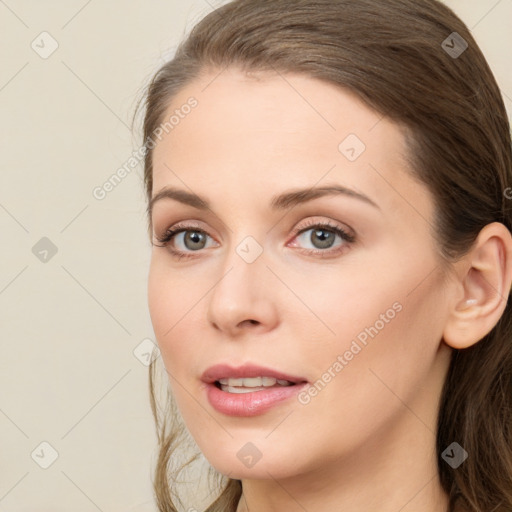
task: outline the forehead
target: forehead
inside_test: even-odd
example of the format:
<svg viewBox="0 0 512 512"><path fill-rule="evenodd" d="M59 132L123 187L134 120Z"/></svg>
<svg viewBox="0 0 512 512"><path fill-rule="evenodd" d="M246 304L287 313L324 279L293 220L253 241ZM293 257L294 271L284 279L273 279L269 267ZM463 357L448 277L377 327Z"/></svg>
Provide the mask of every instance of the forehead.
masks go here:
<svg viewBox="0 0 512 512"><path fill-rule="evenodd" d="M365 106L354 94L326 82L301 75L268 74L249 77L240 71L229 69L217 74L205 75L187 86L172 100L163 121L174 116L172 129L164 137L168 141L155 150L155 160L159 159L162 149L168 154L170 149L175 160L187 149L199 146L203 151L187 155L188 159L200 158L205 154L215 150L234 153L239 146L252 152L248 157L257 157L260 161L272 152L273 156L293 153L300 159L317 159L321 156L337 159L340 155L338 145L350 134L357 136L361 141L360 145L372 141L374 145L382 139L376 131L373 137L371 131L381 122L382 116ZM387 127L386 144L392 142L398 147L401 143L399 129ZM198 105L191 110L186 104L193 97ZM322 151L311 152L312 147ZM182 110L189 112L183 116Z"/></svg>
<svg viewBox="0 0 512 512"><path fill-rule="evenodd" d="M164 134L154 149L153 193L167 186L189 187L195 191L213 191L233 197L251 193L251 197L258 196L257 191L268 196L279 190L318 184L325 178L364 191L369 195L379 196L394 209L407 197L424 187L412 179L407 171L405 138L401 128L365 105L355 94L327 82L297 74L268 74L252 77L232 68L223 71L204 75L184 88L173 99L167 111L164 121L174 115L178 122ZM183 108L194 97L195 108ZM430 206L426 197L425 215ZM240 204L244 204L244 198L240 196Z"/></svg>

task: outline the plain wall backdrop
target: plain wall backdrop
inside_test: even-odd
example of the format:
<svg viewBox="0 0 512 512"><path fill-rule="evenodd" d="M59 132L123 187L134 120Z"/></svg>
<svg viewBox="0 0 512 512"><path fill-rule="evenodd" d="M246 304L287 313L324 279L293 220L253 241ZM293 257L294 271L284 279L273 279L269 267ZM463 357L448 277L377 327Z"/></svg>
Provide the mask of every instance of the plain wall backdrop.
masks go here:
<svg viewBox="0 0 512 512"><path fill-rule="evenodd" d="M148 400L147 355L154 337L147 307L146 281L151 250L147 234L141 162L133 171L130 159L140 146L141 136L130 130L131 117L144 85L194 23L223 2L210 0L52 0L0 0L0 342L0 512L105 512L152 511L151 471L156 452L156 439ZM446 2L468 24L486 56L501 87L509 113L512 109L512 0L450 0ZM111 190L103 184L124 165L131 171Z"/></svg>

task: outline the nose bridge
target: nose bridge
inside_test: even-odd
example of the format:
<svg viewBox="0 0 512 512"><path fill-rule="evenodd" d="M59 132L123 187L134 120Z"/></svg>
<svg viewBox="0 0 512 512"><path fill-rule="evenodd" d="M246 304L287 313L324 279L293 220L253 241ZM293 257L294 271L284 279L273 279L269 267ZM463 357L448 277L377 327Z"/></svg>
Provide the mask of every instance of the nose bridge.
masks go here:
<svg viewBox="0 0 512 512"><path fill-rule="evenodd" d="M266 260L264 246L268 237L264 230L256 218L256 213L248 215L241 216L229 226L229 248L225 256L223 264L223 275L233 267L238 269L242 274L242 278L247 275L248 279L254 272L263 274L268 271L265 265ZM245 206L237 201L237 203L230 206L231 211L247 211L251 206L246 203Z"/></svg>
<svg viewBox="0 0 512 512"><path fill-rule="evenodd" d="M258 296L260 287L264 286L266 279L264 274L268 272L265 263L264 250L262 245L252 236L246 236L237 244L232 245L222 265L222 277L214 290L214 294L219 295L223 295L226 300L231 296L233 301L237 302L241 305L254 301Z"/></svg>
<svg viewBox="0 0 512 512"><path fill-rule="evenodd" d="M249 235L242 238L241 242L232 246L223 262L221 275L211 294L208 306L208 316L210 321L222 330L235 329L241 322L248 321L267 324L273 322L275 315L275 309L274 298L270 288L268 280L271 273L267 267L267 263L263 246L253 236Z"/></svg>

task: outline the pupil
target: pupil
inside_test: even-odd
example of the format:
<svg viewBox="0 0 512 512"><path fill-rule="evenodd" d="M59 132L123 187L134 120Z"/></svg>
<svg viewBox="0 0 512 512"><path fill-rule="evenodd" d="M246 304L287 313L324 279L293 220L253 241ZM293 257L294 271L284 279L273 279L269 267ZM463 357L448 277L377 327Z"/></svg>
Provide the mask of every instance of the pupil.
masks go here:
<svg viewBox="0 0 512 512"><path fill-rule="evenodd" d="M191 244L200 244L202 240L204 237L202 233L194 232L190 232L186 234L186 242L189 241L193 243ZM199 249L203 247L201 247L195 247L195 249Z"/></svg>
<svg viewBox="0 0 512 512"><path fill-rule="evenodd" d="M319 240L320 241L315 243L312 238L312 241L315 245L319 244L321 249L322 248L329 248L332 244L332 240L329 239L333 237L333 233L331 233L325 230L315 230L312 235L312 237L314 236L318 238Z"/></svg>

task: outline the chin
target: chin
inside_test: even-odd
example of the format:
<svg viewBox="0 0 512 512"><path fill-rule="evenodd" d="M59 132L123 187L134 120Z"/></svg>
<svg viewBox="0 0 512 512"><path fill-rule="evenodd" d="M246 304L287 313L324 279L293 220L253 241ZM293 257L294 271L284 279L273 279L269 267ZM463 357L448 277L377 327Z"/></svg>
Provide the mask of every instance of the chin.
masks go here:
<svg viewBox="0 0 512 512"><path fill-rule="evenodd" d="M299 467L297 463L297 457L289 458L283 453L270 446L260 450L253 444L248 442L243 444L241 448L230 448L221 453L208 453L203 452L209 463L220 473L230 478L237 479L283 479L296 475L299 471Z"/></svg>

